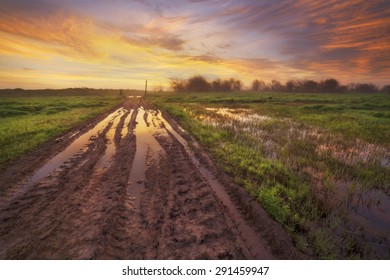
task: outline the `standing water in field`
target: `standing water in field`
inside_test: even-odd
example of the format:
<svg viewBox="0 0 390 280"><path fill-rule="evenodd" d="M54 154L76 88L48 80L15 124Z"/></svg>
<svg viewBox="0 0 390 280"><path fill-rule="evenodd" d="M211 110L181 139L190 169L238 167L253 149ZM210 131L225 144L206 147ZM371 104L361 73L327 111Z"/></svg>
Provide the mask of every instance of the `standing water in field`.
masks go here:
<svg viewBox="0 0 390 280"><path fill-rule="evenodd" d="M228 119L237 120L244 123L247 123L255 121L269 120L272 118L271 117L264 115L262 115L255 113L248 109L241 109L219 108L213 108L207 107L206 110L207 111L215 112L216 114L226 118Z"/></svg>
<svg viewBox="0 0 390 280"><path fill-rule="evenodd" d="M323 203L332 207L331 212L344 222L339 225L346 231L341 231L341 236L348 232L354 232L354 240L359 240L364 250L373 256L385 256L389 254L390 242L390 212L389 181L389 151L386 147L366 142L360 139L352 139L346 138L339 134L333 134L324 130L299 123L292 120L258 115L249 109L211 108L207 107L203 113L194 116L204 125L214 127L225 130L254 150L260 152L264 158L279 161L295 173L311 177L312 193ZM329 182L333 187L331 196L325 197L321 195L331 190L324 186L324 182Z"/></svg>
<svg viewBox="0 0 390 280"><path fill-rule="evenodd" d="M384 256L389 253L390 245L390 197L380 190L366 190L362 189L353 191L354 187L350 182L344 182L340 181L336 183L336 197L335 202L340 205L335 205L334 212L336 213L341 212L344 216L348 218L345 226L351 230L360 230L365 243L370 243L377 251L381 252Z"/></svg>

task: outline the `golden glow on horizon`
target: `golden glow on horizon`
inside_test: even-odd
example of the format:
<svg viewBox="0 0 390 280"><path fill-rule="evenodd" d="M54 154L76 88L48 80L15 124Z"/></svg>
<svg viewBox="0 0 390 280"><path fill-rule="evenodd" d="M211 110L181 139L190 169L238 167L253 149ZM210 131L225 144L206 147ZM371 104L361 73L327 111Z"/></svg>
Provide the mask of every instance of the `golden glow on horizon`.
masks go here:
<svg viewBox="0 0 390 280"><path fill-rule="evenodd" d="M385 59L379 59L381 54L385 55L390 49L389 39L378 36L371 41L359 40L359 36L368 36L378 29L382 30L390 25L390 18L371 18L365 15L348 20L345 12L335 16L346 17L345 24L330 25L329 30L334 35L326 39L324 34L315 34L320 43L318 49L325 58L316 62L314 53L307 60L304 54L298 60L279 57L273 53L272 44L277 44L271 39L258 40L259 51L263 56L253 57L253 50L257 45L248 43L241 46L230 42L239 32L228 34L216 29L222 25L211 22L213 18L206 16L203 21L191 22L191 16L187 13L172 18L157 14L149 19L145 14L139 17L145 21L142 25L129 22L121 26L97 20L97 18L61 11L47 16L34 16L28 17L23 14L3 13L0 19L0 88L22 87L27 88L99 87L110 88L135 88L142 89L144 80L150 80L151 86L156 85L168 86L170 77L186 78L195 74L201 74L211 78L240 78L248 87L253 79L262 79L268 81L275 79L283 82L289 79L317 79L335 77L343 82L358 81L386 82L386 69L390 69ZM328 26L331 20L319 12L319 3L301 0L300 5L305 4L314 17L313 21L296 21L296 28L309 28L311 23L318 26ZM362 51L346 61L335 58L325 59L329 52L344 50L348 51L352 49ZM248 7L242 6L227 9L219 16L244 15L253 12ZM338 8L349 7L348 3L344 3ZM327 7L324 11L330 14L331 8ZM267 50L271 55L263 57ZM204 33L209 27L210 33Z"/></svg>
<svg viewBox="0 0 390 280"><path fill-rule="evenodd" d="M48 27L44 32L23 22L11 33L10 29L4 28L9 32L0 31L1 42L0 47L0 55L37 66L44 69L16 69L0 71L1 83L3 87L12 87L13 83L30 88L39 88L46 84L49 87L59 88L70 85L96 87L120 87L124 88L139 87L142 82L152 76L153 84L168 87L168 82L165 69L172 69L180 73L189 73L187 74L210 72L217 76L238 75L235 71L227 68L223 65L211 64L204 61L196 61L187 56L177 55L155 47L142 46L138 44L133 44L125 40L120 32L113 33L99 32L92 22L78 25L75 17L56 19L56 27L51 26L49 22L41 21L35 25ZM130 70L138 67L140 69L136 72ZM152 74L148 73L150 69L154 70ZM0 22L1 27L5 25ZM174 72L171 76L175 76Z"/></svg>

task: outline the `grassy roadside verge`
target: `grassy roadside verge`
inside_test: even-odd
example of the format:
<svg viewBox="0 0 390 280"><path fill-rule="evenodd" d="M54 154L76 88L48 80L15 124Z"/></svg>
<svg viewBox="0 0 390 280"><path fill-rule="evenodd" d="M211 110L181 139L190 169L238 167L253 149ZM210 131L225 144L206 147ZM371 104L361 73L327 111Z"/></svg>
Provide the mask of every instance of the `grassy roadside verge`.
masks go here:
<svg viewBox="0 0 390 280"><path fill-rule="evenodd" d="M225 106L231 108L237 107L242 108L250 108L261 114L283 118L290 118L309 125L314 125L325 129L330 132L341 133L347 137L354 138L358 137L371 143L375 143L385 145L389 147L390 132L388 129L390 121L390 96L387 94L350 94L288 93L237 92L234 93L150 93L148 97L150 100L163 106L169 104L176 104L182 106L198 104L204 106Z"/></svg>
<svg viewBox="0 0 390 280"><path fill-rule="evenodd" d="M383 95L336 95L332 94L240 93L173 94L161 94L149 95L149 99L172 115L212 153L217 162L237 183L243 187L263 206L270 216L280 223L290 232L298 249L313 255L318 258L376 258L370 247L362 229L354 224L350 215L338 210L346 208L344 197L358 195L372 189L389 193L389 168L381 165L382 158L389 150L390 117L388 113L390 104L390 97ZM217 113L218 108L228 108L238 114L248 111L259 116L266 116L266 120L242 122ZM340 182L344 182L349 186L348 195L343 194L343 200L337 189ZM376 150L367 150L371 147L381 147ZM368 156L364 158L364 150Z"/></svg>
<svg viewBox="0 0 390 280"><path fill-rule="evenodd" d="M2 168L12 159L14 159L34 149L41 144L61 133L106 111L114 107L125 99L114 92L94 96L93 92L89 95L79 96L75 95L67 96L57 96L53 90L52 95L47 95L43 96L31 94L31 97L26 94L14 97L11 95L4 96L0 95L0 168Z"/></svg>

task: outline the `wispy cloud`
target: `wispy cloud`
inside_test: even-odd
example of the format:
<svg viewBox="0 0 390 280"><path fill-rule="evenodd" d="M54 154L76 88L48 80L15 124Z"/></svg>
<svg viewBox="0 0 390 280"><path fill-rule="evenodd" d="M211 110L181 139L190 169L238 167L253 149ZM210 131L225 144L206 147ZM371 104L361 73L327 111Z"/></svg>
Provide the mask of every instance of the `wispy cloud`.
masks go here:
<svg viewBox="0 0 390 280"><path fill-rule="evenodd" d="M194 74L203 74L209 77L230 76L241 78L248 84L253 78L286 80L293 78L306 78L319 79L336 76L345 83L352 81L373 81L379 84L388 83L390 68L390 2L377 0L367 1L359 0L349 1L333 0L329 1L309 0L288 1L223 0L153 0L83 0L39 0L33 1L21 0L3 1L0 10L0 54L1 66L0 87L9 86L12 80L16 85L34 85L63 86L81 85L95 83L109 87L137 87L141 80L151 76L156 83L165 84L167 78L173 76L185 77ZM35 69L30 72L22 69Z"/></svg>

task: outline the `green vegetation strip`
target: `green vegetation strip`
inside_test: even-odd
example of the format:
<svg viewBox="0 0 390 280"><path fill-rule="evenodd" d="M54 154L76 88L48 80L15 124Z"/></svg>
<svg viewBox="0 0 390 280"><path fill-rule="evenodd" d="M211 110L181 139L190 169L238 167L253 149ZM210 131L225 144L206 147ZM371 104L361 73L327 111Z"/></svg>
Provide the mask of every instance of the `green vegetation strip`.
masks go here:
<svg viewBox="0 0 390 280"><path fill-rule="evenodd" d="M321 144L333 143L341 147L350 147L358 137L369 144L374 144L389 149L390 116L388 112L390 107L390 95L336 94L241 93L185 93L180 94L166 93L150 94L148 98L173 116L213 154L219 165L240 185L259 201L269 215L284 226L291 234L297 247L303 251L321 258L365 258L365 249L359 247L356 238L360 233L351 231L345 217L336 215L327 199L334 195L334 181L345 180L363 187L381 189L388 193L389 187L386 180L390 175L389 168L381 167L376 160L375 164L358 162L352 164L333 157L328 152L320 153L317 148ZM245 110L272 117L264 121L244 123L238 122L229 123L224 116L219 115L213 110L207 110L207 107ZM267 150L266 140L273 142L276 157L271 157ZM313 184L313 173L318 173L321 178L321 185ZM334 235L336 231L344 237L342 245ZM320 138L314 133L309 134L315 129L322 133ZM307 131L309 136L301 137L302 131ZM205 116L211 119L211 124L204 120ZM337 136L329 139L328 134Z"/></svg>
<svg viewBox="0 0 390 280"><path fill-rule="evenodd" d="M12 97L12 95L4 96L0 96L0 168L4 167L9 160L14 159L35 148L39 145L69 129L99 114L112 108L122 102L123 98L114 93L96 96L92 95L84 96L56 96L53 92L54 96L24 96Z"/></svg>
<svg viewBox="0 0 390 280"><path fill-rule="evenodd" d="M226 106L230 108L251 108L258 111L261 114L278 117L290 118L310 125L314 125L326 129L330 132L342 133L346 137L354 138L358 137L371 143L376 143L390 147L390 132L389 128L390 120L390 94L324 94L316 93L312 94L306 93L275 93L253 92L234 92L232 93L152 93L148 96L152 101L161 104L178 104L182 106L186 104L198 104L210 106Z"/></svg>

